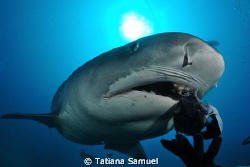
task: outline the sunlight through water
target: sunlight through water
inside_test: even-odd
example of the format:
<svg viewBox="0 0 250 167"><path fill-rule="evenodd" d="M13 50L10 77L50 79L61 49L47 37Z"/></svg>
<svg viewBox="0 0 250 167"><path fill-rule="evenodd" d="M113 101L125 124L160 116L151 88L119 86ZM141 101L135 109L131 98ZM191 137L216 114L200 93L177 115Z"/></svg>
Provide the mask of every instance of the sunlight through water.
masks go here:
<svg viewBox="0 0 250 167"><path fill-rule="evenodd" d="M120 27L120 31L123 35L128 41L132 41L145 36L152 34L153 30L151 23L144 17L137 14L133 12L132 12L125 14L122 19L122 23Z"/></svg>

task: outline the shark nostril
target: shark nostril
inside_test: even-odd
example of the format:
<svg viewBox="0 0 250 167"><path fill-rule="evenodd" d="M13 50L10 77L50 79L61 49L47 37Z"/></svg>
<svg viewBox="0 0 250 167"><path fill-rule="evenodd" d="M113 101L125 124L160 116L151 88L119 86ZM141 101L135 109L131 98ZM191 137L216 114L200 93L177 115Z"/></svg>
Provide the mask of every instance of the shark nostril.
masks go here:
<svg viewBox="0 0 250 167"><path fill-rule="evenodd" d="M136 52L139 48L139 43L137 42L133 42L131 46L130 45L130 49L132 52Z"/></svg>

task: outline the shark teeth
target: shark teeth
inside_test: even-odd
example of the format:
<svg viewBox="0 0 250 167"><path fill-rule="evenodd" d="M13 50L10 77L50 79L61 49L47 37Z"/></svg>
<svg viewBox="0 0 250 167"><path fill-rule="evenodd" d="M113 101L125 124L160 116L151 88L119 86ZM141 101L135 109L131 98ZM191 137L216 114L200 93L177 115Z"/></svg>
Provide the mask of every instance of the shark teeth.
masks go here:
<svg viewBox="0 0 250 167"><path fill-rule="evenodd" d="M194 90L193 90L187 86L181 84L169 82L159 82L157 83L153 83L145 85L139 86L132 88L132 90L135 90L148 93L152 95L157 95L162 96L169 97L176 100L180 100L182 96L189 96L193 94L194 94Z"/></svg>
<svg viewBox="0 0 250 167"><path fill-rule="evenodd" d="M174 93L178 93L179 95L183 97L187 97L193 95L195 92L195 90L193 90L189 87L182 84L174 83L173 86L174 87L173 90Z"/></svg>

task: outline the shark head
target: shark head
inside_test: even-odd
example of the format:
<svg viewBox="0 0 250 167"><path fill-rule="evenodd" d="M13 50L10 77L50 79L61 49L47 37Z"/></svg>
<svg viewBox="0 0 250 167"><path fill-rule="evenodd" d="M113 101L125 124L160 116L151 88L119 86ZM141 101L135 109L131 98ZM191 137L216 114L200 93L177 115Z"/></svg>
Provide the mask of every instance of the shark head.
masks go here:
<svg viewBox="0 0 250 167"><path fill-rule="evenodd" d="M118 76L116 81L109 86L109 90L104 97L111 97L120 93L123 93L136 87L159 83L163 82L184 85L192 89L197 90L198 96L201 98L212 88L216 85L224 70L224 60L218 51L202 40L196 37L187 34L179 33L164 33L143 38L128 44L116 50L124 50L123 55L121 55L121 62L115 62L118 67L114 72L114 77L118 69L122 71L123 76ZM125 73L123 68L128 71Z"/></svg>
<svg viewBox="0 0 250 167"><path fill-rule="evenodd" d="M91 133L95 136L99 136L96 142L117 143L137 141L158 136L166 133L173 128L173 112L175 104L179 102L179 94L174 93L174 90L180 90L184 88L191 92L196 91L199 98L201 98L212 88L216 86L224 70L224 62L223 58L217 50L199 38L185 33L162 33L142 38L123 46L104 53L83 65L71 75L63 87L66 91L65 101L69 101L71 105L82 109L86 114L77 118L79 122L84 120L84 124L96 127ZM65 118L69 119L72 114L65 109L61 110ZM88 141L94 142L95 140L85 137Z"/></svg>

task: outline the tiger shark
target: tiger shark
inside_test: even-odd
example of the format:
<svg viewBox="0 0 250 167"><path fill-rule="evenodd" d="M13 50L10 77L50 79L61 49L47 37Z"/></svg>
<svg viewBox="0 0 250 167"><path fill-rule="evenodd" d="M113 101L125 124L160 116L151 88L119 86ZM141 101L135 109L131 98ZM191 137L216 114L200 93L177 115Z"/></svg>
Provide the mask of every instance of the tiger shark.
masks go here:
<svg viewBox="0 0 250 167"><path fill-rule="evenodd" d="M66 81L64 81L55 94L51 106L51 112L47 114L24 114L18 113L3 115L1 119L28 119L37 121L46 125L50 128L56 128L59 133L66 138L74 142L89 145L105 145L104 149L111 149L131 156L138 159L147 157L140 143L141 140L157 137L165 134L172 130L174 123L173 118L175 106L180 100L179 95L174 95L173 90L176 85L182 85L196 91L199 98L201 98L211 89L215 86L222 75L224 70L224 60L220 53L214 48L200 38L184 33L174 33L162 33L142 38L104 53L87 62L72 73Z"/></svg>

